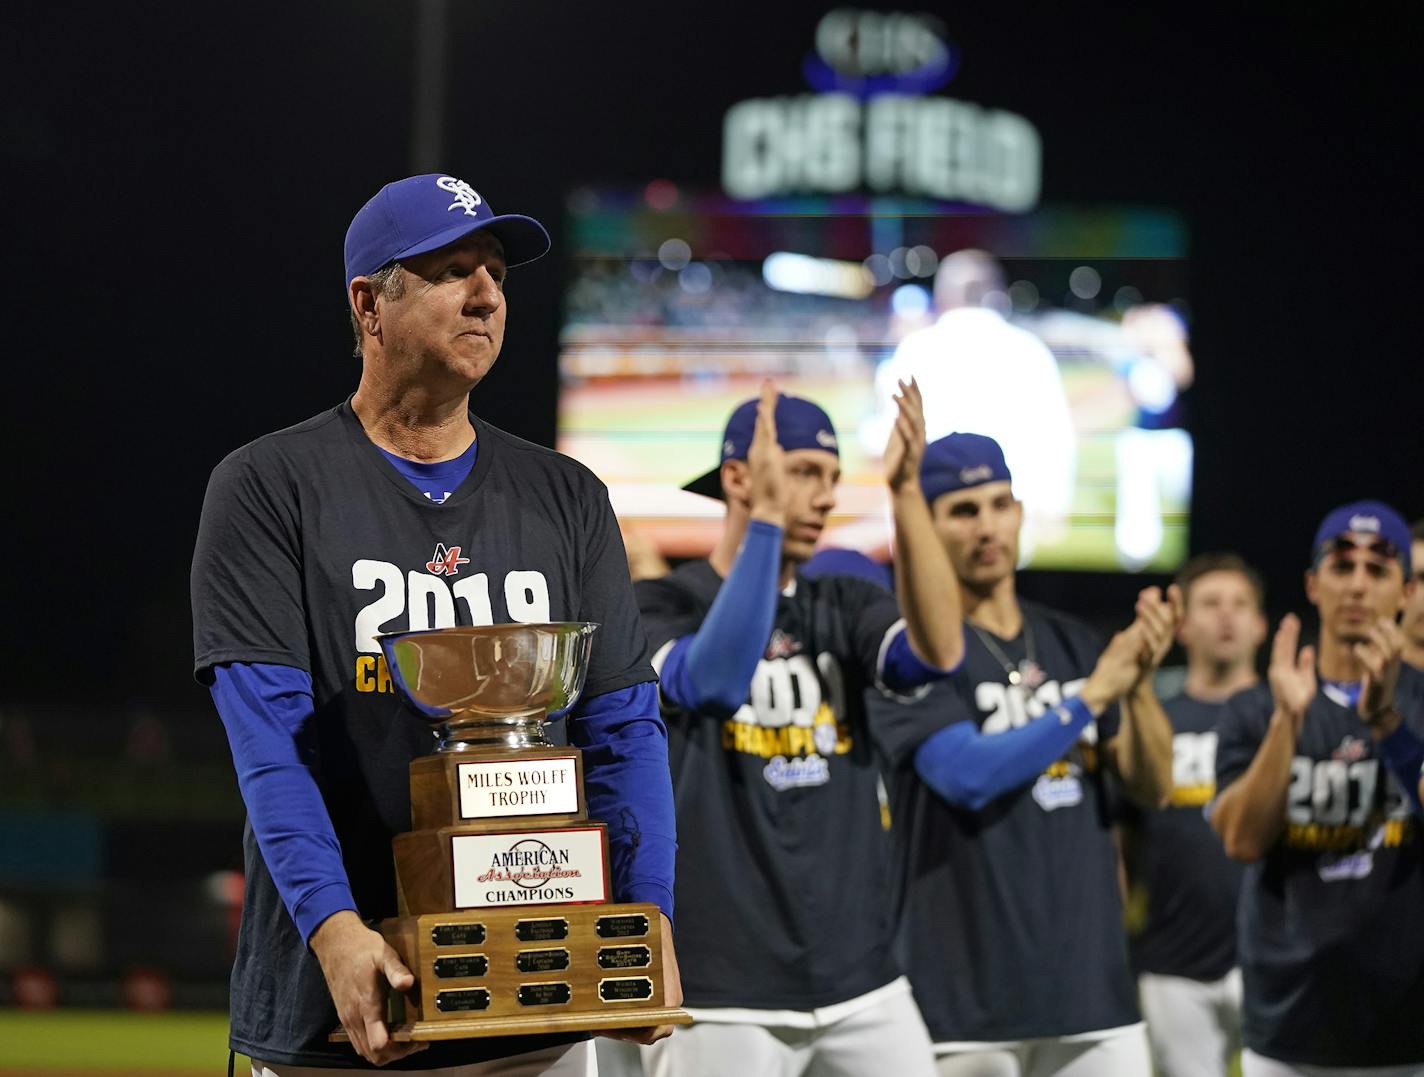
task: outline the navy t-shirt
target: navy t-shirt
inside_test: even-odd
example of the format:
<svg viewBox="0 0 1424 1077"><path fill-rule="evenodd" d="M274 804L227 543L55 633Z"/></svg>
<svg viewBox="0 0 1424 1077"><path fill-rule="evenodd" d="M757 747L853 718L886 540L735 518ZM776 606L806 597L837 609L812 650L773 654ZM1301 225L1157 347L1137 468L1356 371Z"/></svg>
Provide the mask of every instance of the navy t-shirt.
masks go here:
<svg viewBox="0 0 1424 1077"><path fill-rule="evenodd" d="M1322 687L1306 711L1292 761L1281 835L1264 857L1246 867L1238 917L1239 958L1244 980L1243 1034L1246 1045L1260 1054L1287 1062L1331 1066L1424 1065L1424 841L1404 791L1377 755L1375 740L1356 712ZM1224 790L1247 770L1267 732L1274 705L1264 684L1231 698L1218 727L1216 774L1218 790ZM1424 675L1404 666L1395 698L1404 720L1416 736L1424 736Z"/></svg>
<svg viewBox="0 0 1424 1077"><path fill-rule="evenodd" d="M971 630L964 663L953 677L934 686L923 700L912 704L873 703L871 724L889 761L899 955L906 965L921 1012L936 1043L1011 1041L1117 1028L1139 1021L1123 923L1107 781L1097 745L1116 733L1118 713L1112 708L1087 728L1075 746L1028 784L1003 794L978 812L951 805L921 781L913 766L914 753L931 734L956 722L973 721L987 736L1022 725L1079 690L1102 650L1098 636L1080 622L1035 603L1021 602L1040 672L1027 692L1010 684L1003 664ZM1028 656L1023 633L1012 640L989 636L1012 665Z"/></svg>
<svg viewBox="0 0 1424 1077"><path fill-rule="evenodd" d="M370 920L396 915L396 891L390 839L410 826L408 763L433 748L432 730L397 700L375 633L466 624L575 620L599 622L584 693L593 696L653 680L619 533L604 487L585 467L560 454L522 441L471 415L479 447L473 469L441 505L415 490L366 435L348 402L294 427L268 435L234 452L214 470L205 501L191 575L197 676L207 682L218 663L279 663L311 673L315 710L299 741L328 809L360 916ZM366 1066L350 1047L325 1042L338 1021L320 968L284 907L249 826L245 835L246 893L231 987L231 1043L235 1049L266 1062L317 1066ZM423 1070L529 1051L558 1040L524 1037L443 1042L392 1067Z"/></svg>
<svg viewBox="0 0 1424 1077"><path fill-rule="evenodd" d="M1236 965L1235 916L1243 865L1230 859L1204 813L1215 793L1216 726L1226 703L1209 703L1181 694L1163 704L1173 728L1173 785L1169 805L1153 811L1131 809L1125 811L1134 885L1146 893L1147 913L1144 928L1130 940L1133 966L1138 971L1212 982L1224 976Z"/></svg>
<svg viewBox="0 0 1424 1077"><path fill-rule="evenodd" d="M675 896L678 913L677 951L686 1003L691 1006L807 1010L851 999L892 981L900 973L891 956L887 890L888 849L877 792L877 771L867 730L864 698L900 614L894 597L879 586L852 577L797 578L794 595L779 595L773 628L744 704L731 716L691 712L665 704L679 841ZM697 561L635 587L653 651L697 631L723 582L708 562Z"/></svg>

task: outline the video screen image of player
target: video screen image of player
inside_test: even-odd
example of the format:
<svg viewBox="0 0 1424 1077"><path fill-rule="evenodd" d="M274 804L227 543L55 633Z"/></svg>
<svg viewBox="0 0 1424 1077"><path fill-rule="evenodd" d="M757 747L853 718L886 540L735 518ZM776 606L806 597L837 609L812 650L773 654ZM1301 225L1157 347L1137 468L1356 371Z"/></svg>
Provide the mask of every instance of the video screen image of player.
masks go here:
<svg viewBox="0 0 1424 1077"><path fill-rule="evenodd" d="M1015 217L927 202L852 197L744 203L655 183L639 192L580 190L569 198L570 255L560 359L559 449L588 464L609 486L619 519L666 557L705 556L718 531L721 506L679 488L716 462L708 455L727 413L770 376L782 390L822 402L839 430L844 477L824 543L885 558L890 538L879 460L890 428L894 382L914 376L923 388L930 439L958 430L987 434L1002 444L1026 510L1023 568L1171 571L1186 554L1193 446L1183 422L1194 370L1185 297L1185 231L1175 216L1148 210L1047 209Z"/></svg>

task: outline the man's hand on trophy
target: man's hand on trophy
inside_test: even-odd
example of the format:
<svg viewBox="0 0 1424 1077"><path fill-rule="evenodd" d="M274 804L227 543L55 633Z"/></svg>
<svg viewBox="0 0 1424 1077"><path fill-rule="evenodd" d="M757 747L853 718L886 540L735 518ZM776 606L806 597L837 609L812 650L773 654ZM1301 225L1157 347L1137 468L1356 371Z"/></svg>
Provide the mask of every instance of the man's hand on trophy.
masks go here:
<svg viewBox="0 0 1424 1077"><path fill-rule="evenodd" d="M348 910L334 914L323 922L311 936L310 945L320 964L341 1023L358 1055L375 1065L383 1065L425 1049L428 1043L399 1043L392 1041L384 1021L387 986L401 992L414 986L414 978L382 936L366 927L354 912Z"/></svg>
<svg viewBox="0 0 1424 1077"><path fill-rule="evenodd" d="M664 996L663 1006L676 1009L682 1005L683 997L671 923L666 914L660 914L661 931L662 977ZM668 1025L610 1030L599 1034L611 1038L647 1045L671 1035L674 1026Z"/></svg>

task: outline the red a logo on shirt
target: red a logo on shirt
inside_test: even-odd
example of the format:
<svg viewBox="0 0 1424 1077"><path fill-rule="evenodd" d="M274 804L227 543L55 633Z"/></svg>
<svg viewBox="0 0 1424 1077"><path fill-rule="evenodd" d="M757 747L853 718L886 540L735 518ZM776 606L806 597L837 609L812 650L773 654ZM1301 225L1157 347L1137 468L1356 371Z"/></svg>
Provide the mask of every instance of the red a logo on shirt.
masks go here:
<svg viewBox="0 0 1424 1077"><path fill-rule="evenodd" d="M459 566L469 563L469 559L461 557L461 546L452 546L448 548L441 542L436 548L433 558L427 563L426 567L429 572L437 576L453 576L458 574Z"/></svg>

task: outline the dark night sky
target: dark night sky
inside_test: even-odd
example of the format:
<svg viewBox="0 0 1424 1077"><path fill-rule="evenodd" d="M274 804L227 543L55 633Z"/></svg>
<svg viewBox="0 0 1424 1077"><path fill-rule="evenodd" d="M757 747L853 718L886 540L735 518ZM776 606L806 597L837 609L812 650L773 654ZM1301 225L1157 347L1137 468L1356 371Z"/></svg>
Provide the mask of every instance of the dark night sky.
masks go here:
<svg viewBox="0 0 1424 1077"><path fill-rule="evenodd" d="M10 451L4 700L201 701L191 681L186 571L207 472L232 447L329 406L355 387L340 281L342 235L353 211L381 184L406 172L411 106L411 7L396 0L230 5L7 4L0 67L0 151L4 160L10 274L4 287L9 379L4 426ZM1197 463L1193 548L1234 546L1265 567L1278 609L1302 606L1298 581L1311 531L1326 507L1359 496L1385 497L1413 517L1424 514L1419 415L1418 79L1409 33L1378 8L1354 5L1349 24L1210 15L1200 8L1096 16L1076 4L1034 8L975 5L940 11L964 61L947 94L1026 115L1044 135L1045 203L1138 203L1179 209L1190 226ZM565 190L582 183L637 184L658 176L709 188L719 177L721 116L734 100L802 91L799 67L826 4L586 5L533 1L452 5L447 169L472 181L495 206L541 217L559 241ZM508 344L474 406L507 430L552 443L561 263L547 258L512 281ZM1032 582L1040 594L1097 614L1082 576Z"/></svg>

